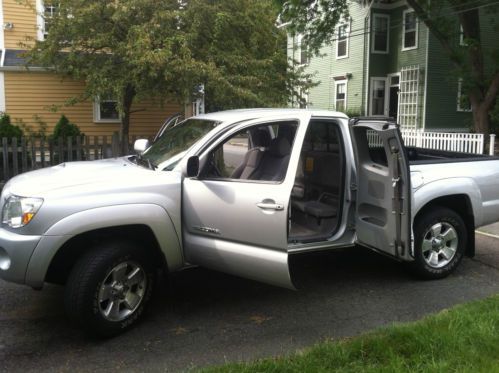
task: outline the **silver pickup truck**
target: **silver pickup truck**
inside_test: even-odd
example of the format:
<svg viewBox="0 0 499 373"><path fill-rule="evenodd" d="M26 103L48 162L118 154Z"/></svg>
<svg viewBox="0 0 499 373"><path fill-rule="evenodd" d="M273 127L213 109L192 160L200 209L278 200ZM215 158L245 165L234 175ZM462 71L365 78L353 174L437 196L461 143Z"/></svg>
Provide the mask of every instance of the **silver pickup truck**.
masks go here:
<svg viewBox="0 0 499 373"><path fill-rule="evenodd" d="M6 184L1 195L2 223L0 230L0 278L40 289L45 282L65 284L65 304L68 315L86 329L104 336L114 335L132 326L142 315L159 271L169 274L194 264L287 288L294 288L289 263L290 257L314 251L350 247L357 243L405 263L424 279L444 278L455 269L464 255L474 255L474 228L499 220L499 160L493 157L410 148L405 148L396 124L379 118L349 119L341 113L285 109L256 109L221 112L190 118L167 129L151 146L139 140L136 145L139 154L115 159L87 162L71 162L17 176Z"/></svg>

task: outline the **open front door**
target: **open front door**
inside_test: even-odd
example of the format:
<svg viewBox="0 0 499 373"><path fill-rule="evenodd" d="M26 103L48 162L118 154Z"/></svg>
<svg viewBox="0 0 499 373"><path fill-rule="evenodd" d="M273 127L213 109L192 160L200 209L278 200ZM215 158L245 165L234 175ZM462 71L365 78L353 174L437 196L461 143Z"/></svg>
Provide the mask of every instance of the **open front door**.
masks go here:
<svg viewBox="0 0 499 373"><path fill-rule="evenodd" d="M356 221L356 230L358 243L386 253L404 260L412 260L411 250L410 203L410 171L401 136L397 125L393 122L377 119L351 119L350 124L350 130L354 149L357 172Z"/></svg>
<svg viewBox="0 0 499 373"><path fill-rule="evenodd" d="M199 176L194 178L185 178L183 182L182 202L184 251L186 259L190 263L287 288L293 288L288 266L287 240L289 204L304 135L311 114L298 112L289 116L282 116L244 122L225 133L208 148L199 154L201 169Z"/></svg>

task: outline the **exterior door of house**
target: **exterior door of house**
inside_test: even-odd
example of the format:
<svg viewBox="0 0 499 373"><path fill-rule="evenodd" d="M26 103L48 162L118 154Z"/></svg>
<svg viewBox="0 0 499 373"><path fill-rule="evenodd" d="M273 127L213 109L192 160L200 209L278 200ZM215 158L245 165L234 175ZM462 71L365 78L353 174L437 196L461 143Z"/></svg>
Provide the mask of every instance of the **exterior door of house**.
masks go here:
<svg viewBox="0 0 499 373"><path fill-rule="evenodd" d="M388 97L387 101L388 105L387 112L388 116L393 118L398 121L399 94L400 88L400 76L399 72L394 74L389 74L387 77L387 93Z"/></svg>

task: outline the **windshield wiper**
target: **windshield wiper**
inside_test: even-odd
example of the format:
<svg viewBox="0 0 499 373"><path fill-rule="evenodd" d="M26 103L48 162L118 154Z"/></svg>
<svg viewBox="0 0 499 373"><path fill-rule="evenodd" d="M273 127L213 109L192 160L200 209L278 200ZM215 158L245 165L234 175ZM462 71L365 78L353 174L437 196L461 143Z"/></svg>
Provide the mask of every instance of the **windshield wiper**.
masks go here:
<svg viewBox="0 0 499 373"><path fill-rule="evenodd" d="M147 158L140 158L141 160L146 161L149 168L153 170L157 169L156 168L156 167L152 162L152 161Z"/></svg>
<svg viewBox="0 0 499 373"><path fill-rule="evenodd" d="M158 167L156 165L152 163L149 159L145 158L144 158L140 155L135 155L129 158L132 159L133 159L137 165L144 166L144 164L148 168L152 170L154 170Z"/></svg>

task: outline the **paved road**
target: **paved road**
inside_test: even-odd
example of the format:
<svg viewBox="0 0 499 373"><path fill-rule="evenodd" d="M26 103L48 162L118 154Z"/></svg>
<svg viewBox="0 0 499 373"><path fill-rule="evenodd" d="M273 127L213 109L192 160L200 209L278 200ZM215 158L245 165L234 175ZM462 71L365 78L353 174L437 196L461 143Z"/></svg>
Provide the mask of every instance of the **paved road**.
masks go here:
<svg viewBox="0 0 499 373"><path fill-rule="evenodd" d="M425 282L414 279L399 264L361 248L345 251L304 257L294 268L303 286L297 293L201 269L185 271L176 275L168 285L163 285L156 296L144 322L128 333L108 341L95 340L69 325L62 312L62 288L50 286L40 292L0 281L0 371L118 371L177 371L199 366L287 353L327 338L338 338L354 335L382 325L418 319L427 314L470 300L482 298L499 292L499 240L491 236L477 235L477 255L473 260L465 259L455 274L444 280Z"/></svg>

